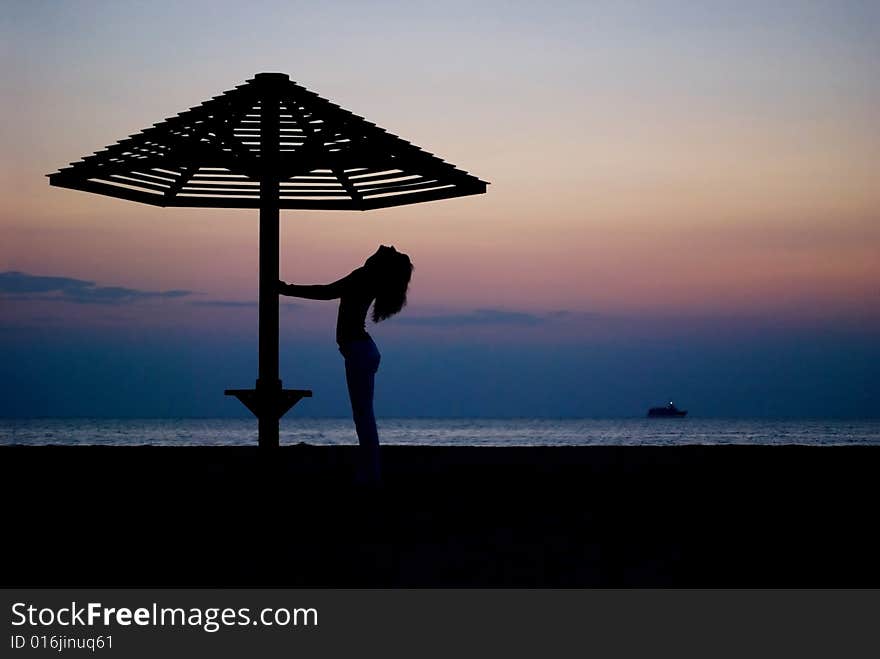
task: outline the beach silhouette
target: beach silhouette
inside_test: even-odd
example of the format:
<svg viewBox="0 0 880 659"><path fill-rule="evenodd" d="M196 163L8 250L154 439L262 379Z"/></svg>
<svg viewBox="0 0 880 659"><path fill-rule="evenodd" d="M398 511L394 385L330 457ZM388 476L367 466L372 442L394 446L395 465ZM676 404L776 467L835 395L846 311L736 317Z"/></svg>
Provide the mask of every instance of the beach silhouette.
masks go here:
<svg viewBox="0 0 880 659"><path fill-rule="evenodd" d="M393 246L383 245L342 278L329 283L287 283L281 279L279 227L281 211L365 211L485 194L488 183L295 83L285 74L267 72L49 175L51 185L159 207L242 208L259 211L258 333L257 380L252 388L226 389L257 417L257 446L3 446L0 450L0 492L8 505L6 526L15 537L3 548L8 586L171 587L611 587L880 586L879 544L872 531L875 474L880 463L878 446L689 445L663 446L588 445L504 446L381 445L373 404L382 357L366 327L402 311L414 262ZM338 301L336 337L358 445L279 445L279 420L313 390L284 388L279 370L279 297ZM34 277L12 270L3 280L20 301L37 291L68 300L173 296L174 291L101 286L76 277ZM602 231L590 232L592 253L585 242L547 248L544 208L531 224L536 270L550 266L555 254L586 261L605 247ZM491 329L504 318L540 333L544 319L568 317L567 310L527 313L480 308L473 313L421 319L423 326L463 320ZM532 360L532 375L546 366L525 350L511 358L507 391L543 396L519 364ZM647 424L685 429L691 418L671 404L648 414L680 420ZM590 379L582 371L553 390L567 396ZM617 303L616 280L626 273L595 270ZM471 384L455 370L445 386L459 394ZM650 293L667 312L665 283ZM563 177L567 192L581 185L568 168ZM638 374L606 389L631 391ZM545 135L550 121L516 130ZM677 369L677 357L664 362L663 378ZM424 374L413 368L405 382L417 384ZM517 230L504 225L495 235L512 236ZM570 342L552 346L569 357ZM534 168L536 186L545 182Z"/></svg>
<svg viewBox="0 0 880 659"><path fill-rule="evenodd" d="M359 447L302 445L265 452L256 447L0 446L0 493L8 503L5 519L14 541L3 544L7 586L97 587L268 587L804 587L880 587L879 543L871 523L878 456L875 446L584 446L564 447L382 446L384 488L368 491L353 484L349 475L359 462ZM47 516L46 511L57 510L59 493L85 503L62 515Z"/></svg>
<svg viewBox="0 0 880 659"><path fill-rule="evenodd" d="M274 449L279 445L279 419L294 405L313 394L309 389L284 389L279 373L279 213L281 209L363 211L485 193L487 183L296 84L287 74L263 72L241 85L49 175L49 184L164 207L259 208L259 338L258 377L254 389L226 389L226 394L238 398L258 419L259 446ZM372 444L369 414L360 409L372 388L365 378L353 375L355 415L362 443ZM353 354L346 363L357 361Z"/></svg>

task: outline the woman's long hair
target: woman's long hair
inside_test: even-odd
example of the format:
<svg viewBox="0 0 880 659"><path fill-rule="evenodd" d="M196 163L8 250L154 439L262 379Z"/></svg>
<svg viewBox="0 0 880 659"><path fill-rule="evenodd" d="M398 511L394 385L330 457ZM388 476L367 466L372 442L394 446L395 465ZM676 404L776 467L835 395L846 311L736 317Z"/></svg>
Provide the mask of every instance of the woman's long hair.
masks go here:
<svg viewBox="0 0 880 659"><path fill-rule="evenodd" d="M391 249L382 250L369 259L371 267L375 274L376 296L372 312L372 320L376 323L391 317L400 311L406 305L408 288L414 268L408 255Z"/></svg>

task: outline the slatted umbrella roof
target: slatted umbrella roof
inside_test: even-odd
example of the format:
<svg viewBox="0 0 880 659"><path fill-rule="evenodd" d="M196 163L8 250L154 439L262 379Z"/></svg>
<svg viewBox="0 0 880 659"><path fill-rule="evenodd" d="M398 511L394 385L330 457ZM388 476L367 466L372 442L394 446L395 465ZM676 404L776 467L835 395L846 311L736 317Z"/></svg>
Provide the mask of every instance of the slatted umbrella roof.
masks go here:
<svg viewBox="0 0 880 659"><path fill-rule="evenodd" d="M279 419L298 401L313 394L307 389L284 389L279 374L278 280L279 276L279 209L365 210L484 193L487 183L298 85L282 73L261 73L239 86L49 175L50 184L160 206L259 208L259 338L258 377L254 389L227 389L226 395L235 396L259 418L259 446L276 447L279 443Z"/></svg>
<svg viewBox="0 0 880 659"><path fill-rule="evenodd" d="M161 206L260 208L260 187L267 169L261 161L261 116L269 103L277 105L279 148L270 172L278 185L278 207L288 209L365 210L484 193L487 183L293 82L285 74L259 74L244 83L174 117L165 120L49 175L50 184Z"/></svg>

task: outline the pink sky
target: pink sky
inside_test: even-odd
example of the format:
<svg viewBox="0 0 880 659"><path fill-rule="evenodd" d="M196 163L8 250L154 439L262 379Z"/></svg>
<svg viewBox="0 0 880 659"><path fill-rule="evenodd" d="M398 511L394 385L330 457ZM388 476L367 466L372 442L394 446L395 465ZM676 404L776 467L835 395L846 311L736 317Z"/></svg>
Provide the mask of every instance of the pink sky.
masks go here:
<svg viewBox="0 0 880 659"><path fill-rule="evenodd" d="M630 14L568 7L540 20L519 5L496 27L481 12L467 30L437 16L431 31L402 37L415 15L402 10L389 44L367 30L356 32L330 63L305 56L296 39L268 41L264 49L231 48L223 36L236 34L234 17L218 18L211 34L197 34L180 44L183 27L170 28L176 65L141 66L147 42L137 35L129 43L116 37L120 25L158 26L159 14L99 4L105 23L58 8L54 21L22 10L7 67L7 118L0 164L5 196L0 218L0 269L70 277L147 290L189 289L214 299L253 300L257 295L257 212L159 208L50 187L43 175L233 86L260 70L276 70L492 183L487 195L365 213L282 212L282 277L305 283L332 280L359 264L381 242L411 253L417 269L411 294L414 308L498 308L536 312L559 310L613 314L775 314L812 317L860 316L880 308L880 133L876 128L879 51L859 26L855 6L793 18L772 12L758 25L697 16L687 39L677 39L658 9L656 29L646 31ZM404 45L417 63L401 62L390 79L380 66ZM292 20L279 4L273 22ZM320 12L300 20L321 22Z"/></svg>

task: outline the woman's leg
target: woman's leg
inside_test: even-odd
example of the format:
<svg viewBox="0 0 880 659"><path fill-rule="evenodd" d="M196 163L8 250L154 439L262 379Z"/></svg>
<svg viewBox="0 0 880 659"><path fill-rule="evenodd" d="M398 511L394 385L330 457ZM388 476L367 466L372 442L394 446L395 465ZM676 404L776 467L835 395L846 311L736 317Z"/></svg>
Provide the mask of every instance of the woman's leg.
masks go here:
<svg viewBox="0 0 880 659"><path fill-rule="evenodd" d="M348 344L345 357L346 379L351 403L353 418L360 446L359 456L360 465L358 479L363 482L378 482L381 477L381 468L379 458L379 441L373 406L375 374L378 368L380 357L374 343L370 340Z"/></svg>

